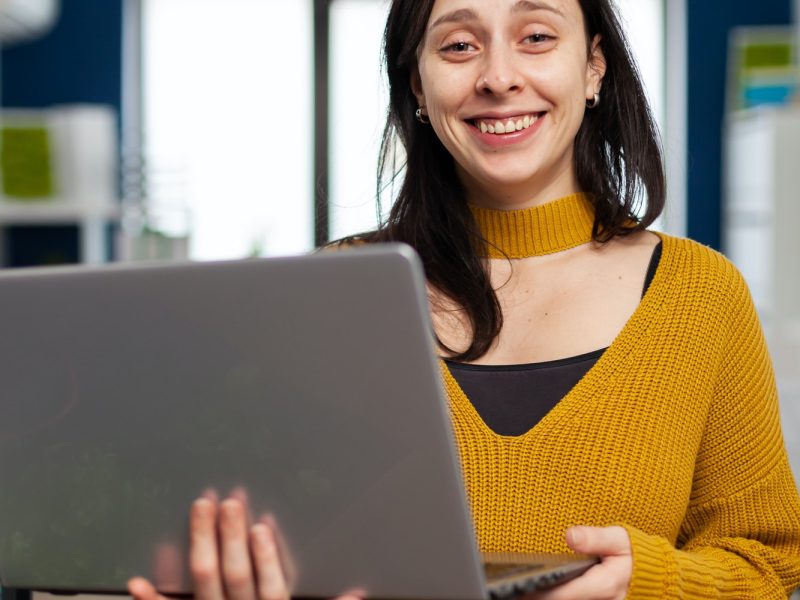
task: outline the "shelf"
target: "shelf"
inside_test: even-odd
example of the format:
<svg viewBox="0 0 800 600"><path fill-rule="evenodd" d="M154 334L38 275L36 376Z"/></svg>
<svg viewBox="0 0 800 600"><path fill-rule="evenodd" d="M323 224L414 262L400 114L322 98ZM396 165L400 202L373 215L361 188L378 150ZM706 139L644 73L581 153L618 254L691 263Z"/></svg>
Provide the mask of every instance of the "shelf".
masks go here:
<svg viewBox="0 0 800 600"><path fill-rule="evenodd" d="M77 225L80 230L80 255L84 263L97 264L107 261L106 241L107 235L107 224L120 220L122 212L120 205L109 203L84 203L62 201L20 202L11 202L0 199L0 228L4 226L37 226L60 225Z"/></svg>
<svg viewBox="0 0 800 600"><path fill-rule="evenodd" d="M109 205L82 205L77 203L57 202L16 202L0 201L0 225L33 225L64 224L114 220L120 217L121 211L119 206Z"/></svg>

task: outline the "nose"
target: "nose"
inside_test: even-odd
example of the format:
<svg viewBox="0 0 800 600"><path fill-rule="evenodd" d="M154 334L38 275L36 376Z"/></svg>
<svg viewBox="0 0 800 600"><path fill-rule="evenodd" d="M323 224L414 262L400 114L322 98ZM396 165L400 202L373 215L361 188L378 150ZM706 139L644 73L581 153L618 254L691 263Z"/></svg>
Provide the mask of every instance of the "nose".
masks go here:
<svg viewBox="0 0 800 600"><path fill-rule="evenodd" d="M519 91L524 86L524 79L513 52L509 49L496 45L488 48L484 55L482 69L476 83L477 93L500 96Z"/></svg>

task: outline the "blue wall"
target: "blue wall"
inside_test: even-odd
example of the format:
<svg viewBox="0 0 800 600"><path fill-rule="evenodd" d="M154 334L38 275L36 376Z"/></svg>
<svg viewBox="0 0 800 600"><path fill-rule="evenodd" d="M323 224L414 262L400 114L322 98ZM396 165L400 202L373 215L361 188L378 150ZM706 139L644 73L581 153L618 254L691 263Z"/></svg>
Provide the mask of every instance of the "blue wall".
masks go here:
<svg viewBox="0 0 800 600"><path fill-rule="evenodd" d="M2 106L42 107L62 103L101 103L111 105L119 111L121 103L122 0L61 0L61 17L55 27L47 36L31 42L17 44L2 51Z"/></svg>
<svg viewBox="0 0 800 600"><path fill-rule="evenodd" d="M688 23L688 236L718 249L721 245L722 143L722 130L727 62L728 31L735 26L786 24L791 23L791 0L686 0Z"/></svg>

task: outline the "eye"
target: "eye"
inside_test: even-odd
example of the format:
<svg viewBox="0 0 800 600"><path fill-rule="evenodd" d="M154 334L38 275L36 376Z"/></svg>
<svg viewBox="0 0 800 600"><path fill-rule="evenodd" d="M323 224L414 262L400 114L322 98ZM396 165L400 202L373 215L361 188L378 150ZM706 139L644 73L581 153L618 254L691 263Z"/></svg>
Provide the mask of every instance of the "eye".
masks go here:
<svg viewBox="0 0 800 600"><path fill-rule="evenodd" d="M548 42L554 39L554 37L547 34L541 33L536 33L526 37L524 41L536 44L540 44Z"/></svg>
<svg viewBox="0 0 800 600"><path fill-rule="evenodd" d="M473 45L467 42L462 41L460 42L456 42L448 45L441 49L444 52L461 53L465 53L475 49Z"/></svg>

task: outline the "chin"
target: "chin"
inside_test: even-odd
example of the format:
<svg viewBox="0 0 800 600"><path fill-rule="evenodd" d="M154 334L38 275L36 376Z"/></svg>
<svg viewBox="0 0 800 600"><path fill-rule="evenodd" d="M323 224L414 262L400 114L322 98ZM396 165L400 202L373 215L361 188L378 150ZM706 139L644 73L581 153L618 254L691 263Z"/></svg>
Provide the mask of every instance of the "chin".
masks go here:
<svg viewBox="0 0 800 600"><path fill-rule="evenodd" d="M507 171L501 172L486 172L481 179L481 183L486 187L487 191L517 190L530 187L536 185L536 181L540 178L536 173L529 170L521 171Z"/></svg>

